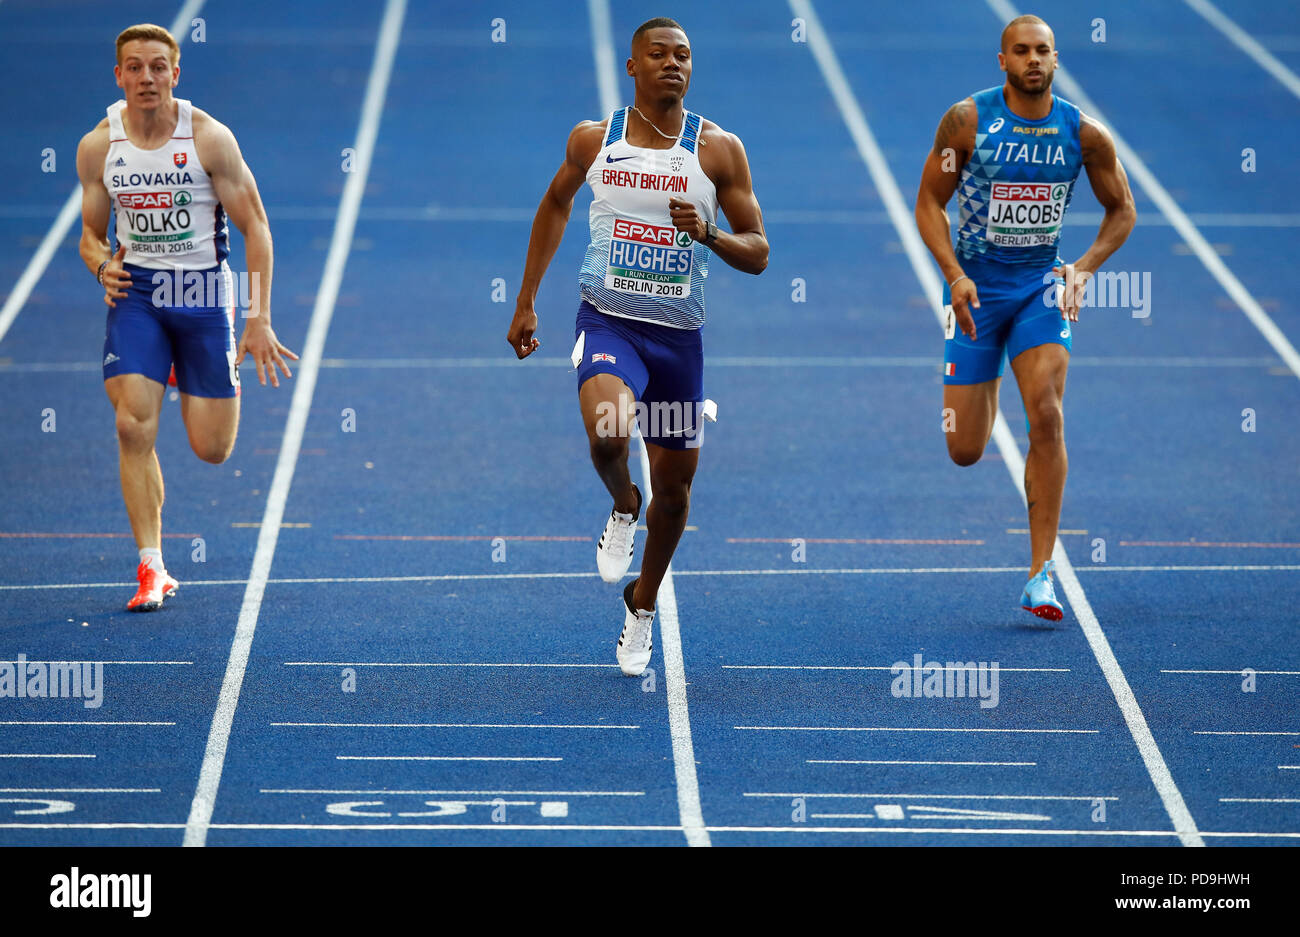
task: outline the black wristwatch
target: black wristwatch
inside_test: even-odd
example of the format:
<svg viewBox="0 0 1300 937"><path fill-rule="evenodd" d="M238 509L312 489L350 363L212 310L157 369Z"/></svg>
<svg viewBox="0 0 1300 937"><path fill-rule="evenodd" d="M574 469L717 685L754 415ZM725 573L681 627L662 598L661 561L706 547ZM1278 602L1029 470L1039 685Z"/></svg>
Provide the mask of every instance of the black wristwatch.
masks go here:
<svg viewBox="0 0 1300 937"><path fill-rule="evenodd" d="M719 231L718 227L712 221L706 221L706 236L703 243L709 244L718 238Z"/></svg>

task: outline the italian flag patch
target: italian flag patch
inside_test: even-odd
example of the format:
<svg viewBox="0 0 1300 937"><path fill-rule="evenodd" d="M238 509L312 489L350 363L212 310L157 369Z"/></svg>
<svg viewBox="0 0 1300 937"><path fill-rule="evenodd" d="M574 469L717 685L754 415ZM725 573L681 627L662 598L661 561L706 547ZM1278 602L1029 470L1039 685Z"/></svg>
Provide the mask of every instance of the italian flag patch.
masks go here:
<svg viewBox="0 0 1300 937"><path fill-rule="evenodd" d="M955 376L955 363L951 362L946 362L944 366L944 374L947 376Z"/></svg>

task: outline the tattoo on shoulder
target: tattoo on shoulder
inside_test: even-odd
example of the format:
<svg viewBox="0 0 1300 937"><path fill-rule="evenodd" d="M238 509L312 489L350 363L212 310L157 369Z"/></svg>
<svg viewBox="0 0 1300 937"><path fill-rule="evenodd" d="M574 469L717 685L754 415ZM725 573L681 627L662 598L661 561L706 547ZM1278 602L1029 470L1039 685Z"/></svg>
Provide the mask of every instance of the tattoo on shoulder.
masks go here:
<svg viewBox="0 0 1300 937"><path fill-rule="evenodd" d="M933 151L936 156L942 156L944 149L953 145L966 128L972 116L972 104L964 100L951 106L942 119L936 134Z"/></svg>

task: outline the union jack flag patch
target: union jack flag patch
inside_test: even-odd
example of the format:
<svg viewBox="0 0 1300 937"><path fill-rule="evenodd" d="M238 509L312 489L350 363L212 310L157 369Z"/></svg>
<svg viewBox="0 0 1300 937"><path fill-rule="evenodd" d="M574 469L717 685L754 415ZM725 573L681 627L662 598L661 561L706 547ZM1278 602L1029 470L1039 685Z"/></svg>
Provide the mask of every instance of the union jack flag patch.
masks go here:
<svg viewBox="0 0 1300 937"><path fill-rule="evenodd" d="M612 355L604 353L594 353L591 358L591 362L605 361L612 363L616 363L616 358Z"/></svg>

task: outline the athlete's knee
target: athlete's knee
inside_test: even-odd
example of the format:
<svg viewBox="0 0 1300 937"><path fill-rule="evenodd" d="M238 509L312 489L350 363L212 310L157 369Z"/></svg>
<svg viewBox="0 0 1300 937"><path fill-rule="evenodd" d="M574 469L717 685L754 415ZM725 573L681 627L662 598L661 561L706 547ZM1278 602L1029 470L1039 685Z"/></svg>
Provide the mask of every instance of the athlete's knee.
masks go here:
<svg viewBox="0 0 1300 937"><path fill-rule="evenodd" d="M676 483L655 483L652 505L657 514L673 521L679 521L683 519L689 514L690 500L690 482L678 482Z"/></svg>
<svg viewBox="0 0 1300 937"><path fill-rule="evenodd" d="M150 451L153 447L157 430L157 416L141 416L126 406L118 408L116 412L116 432L121 448L128 451Z"/></svg>
<svg viewBox="0 0 1300 937"><path fill-rule="evenodd" d="M964 467L970 466L976 463L982 458L983 449L974 447L961 447L949 446L949 457L956 465Z"/></svg>
<svg viewBox="0 0 1300 937"><path fill-rule="evenodd" d="M1063 411L1059 400L1052 396L1047 396L1036 401L1028 408L1029 436L1031 444L1052 444L1062 441L1064 434L1064 426Z"/></svg>
<svg viewBox="0 0 1300 937"><path fill-rule="evenodd" d="M590 451L593 462L598 465L603 465L627 459L629 443L628 437L595 433L590 440Z"/></svg>
<svg viewBox="0 0 1300 937"><path fill-rule="evenodd" d="M233 450L234 439L195 439L191 438L191 447L198 458L211 464L222 464L228 459Z"/></svg>

